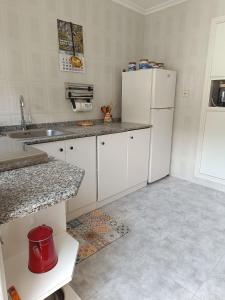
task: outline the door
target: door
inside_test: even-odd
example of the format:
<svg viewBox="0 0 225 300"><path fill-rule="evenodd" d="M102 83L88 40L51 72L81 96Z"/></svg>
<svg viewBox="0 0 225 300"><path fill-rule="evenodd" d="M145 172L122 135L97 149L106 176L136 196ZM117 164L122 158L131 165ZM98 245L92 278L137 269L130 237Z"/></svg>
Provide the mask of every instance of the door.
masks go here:
<svg viewBox="0 0 225 300"><path fill-rule="evenodd" d="M52 156L57 159L65 161L66 159L65 149L65 145L64 141L56 141L58 142L53 142L38 144L33 145L33 147L34 147L47 153L48 153L49 156Z"/></svg>
<svg viewBox="0 0 225 300"><path fill-rule="evenodd" d="M171 149L172 139L173 117L174 109L154 109L151 113L153 126L151 132L150 152L149 175L148 182L150 183L160 179L166 176L170 173Z"/></svg>
<svg viewBox="0 0 225 300"><path fill-rule="evenodd" d="M144 124L150 124L150 112L151 92L152 74L152 70L141 70L139 71L123 72L122 79L122 122L128 122Z"/></svg>
<svg viewBox="0 0 225 300"><path fill-rule="evenodd" d="M121 192L127 189L127 132L123 133L120 133L101 136L97 137L98 164L98 200L102 200L108 198Z"/></svg>
<svg viewBox="0 0 225 300"><path fill-rule="evenodd" d="M165 70L161 69L154 69L153 72L152 94L152 99L151 108L167 108L174 107L175 94L176 82L176 72L174 71Z"/></svg>
<svg viewBox="0 0 225 300"><path fill-rule="evenodd" d="M205 128L203 144L202 153L200 172L207 175L221 179L225 179L225 141L224 136L225 120L225 116L224 112L208 112L207 114Z"/></svg>
<svg viewBox="0 0 225 300"><path fill-rule="evenodd" d="M65 141L66 149L66 161L85 170L85 175L77 195L76 197L69 200L68 205L68 211L71 212L82 207L84 207L91 203L96 202L97 193L96 190L97 183L96 174L96 137L88 137L84 138L69 140Z"/></svg>
<svg viewBox="0 0 225 300"><path fill-rule="evenodd" d="M141 130L137 130L128 132L128 188L130 188L141 183L146 182L147 185L147 181L148 177L149 153L150 131L150 129L145 129Z"/></svg>

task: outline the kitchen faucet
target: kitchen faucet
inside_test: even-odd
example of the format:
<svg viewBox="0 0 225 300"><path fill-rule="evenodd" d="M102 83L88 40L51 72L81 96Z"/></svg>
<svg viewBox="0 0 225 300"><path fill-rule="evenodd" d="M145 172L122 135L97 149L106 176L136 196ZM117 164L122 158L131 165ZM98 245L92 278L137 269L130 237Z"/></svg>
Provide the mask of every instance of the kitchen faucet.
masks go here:
<svg viewBox="0 0 225 300"><path fill-rule="evenodd" d="M20 103L21 120L21 128L22 130L26 130L26 123L24 115L24 97L21 95L19 99Z"/></svg>

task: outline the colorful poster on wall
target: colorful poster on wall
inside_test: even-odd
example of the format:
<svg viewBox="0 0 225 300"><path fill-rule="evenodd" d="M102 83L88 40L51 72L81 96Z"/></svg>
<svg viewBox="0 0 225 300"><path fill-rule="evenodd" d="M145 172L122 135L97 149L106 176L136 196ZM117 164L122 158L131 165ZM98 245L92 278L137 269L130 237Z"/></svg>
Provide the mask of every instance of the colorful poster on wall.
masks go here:
<svg viewBox="0 0 225 300"><path fill-rule="evenodd" d="M59 57L60 71L77 72L84 72L85 68L84 61L84 55L83 32L83 26L64 21L58 19L57 22L58 31L59 49Z"/></svg>

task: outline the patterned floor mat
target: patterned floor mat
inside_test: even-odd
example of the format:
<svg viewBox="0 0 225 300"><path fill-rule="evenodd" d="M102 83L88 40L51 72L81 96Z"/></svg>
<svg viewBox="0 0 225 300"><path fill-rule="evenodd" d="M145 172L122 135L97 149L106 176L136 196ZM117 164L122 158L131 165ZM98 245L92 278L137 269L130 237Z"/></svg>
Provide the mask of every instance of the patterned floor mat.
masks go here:
<svg viewBox="0 0 225 300"><path fill-rule="evenodd" d="M100 209L97 209L67 223L67 230L69 234L79 241L80 246L76 263L79 263L87 258L116 240L127 234L129 230L128 226L124 225L123 223L119 222L112 217L108 215Z"/></svg>

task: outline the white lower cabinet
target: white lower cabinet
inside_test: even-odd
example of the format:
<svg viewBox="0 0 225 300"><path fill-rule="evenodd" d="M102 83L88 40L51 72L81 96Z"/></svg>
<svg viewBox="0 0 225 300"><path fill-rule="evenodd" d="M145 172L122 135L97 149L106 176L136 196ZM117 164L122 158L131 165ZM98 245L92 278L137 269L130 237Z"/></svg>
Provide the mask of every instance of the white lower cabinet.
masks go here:
<svg viewBox="0 0 225 300"><path fill-rule="evenodd" d="M150 134L150 129L144 129L142 130L137 130L128 132L128 165L127 169L128 179L128 188L130 188L136 185L146 181L147 184L149 157Z"/></svg>
<svg viewBox="0 0 225 300"><path fill-rule="evenodd" d="M81 138L56 142L45 143L41 144L35 145L35 147L46 152L51 156L53 156L58 159L62 160L75 165L85 170L85 175L78 193L77 196L69 200L67 208L69 213L87 205L96 201L97 194L96 190L97 186L96 169L96 137L88 137L86 138Z"/></svg>
<svg viewBox="0 0 225 300"><path fill-rule="evenodd" d="M119 198L121 193L125 193L133 188L147 184L149 156L150 129L137 130L100 136L97 137L97 146L96 143L96 137L81 138L56 142L52 142L34 145L35 147L48 153L49 155L75 165L85 170L85 175L77 196L69 200L67 208L69 218L73 216L72 212L86 207L99 201L109 199Z"/></svg>
<svg viewBox="0 0 225 300"><path fill-rule="evenodd" d="M150 129L144 129L140 130L137 130L121 133L99 136L97 139L98 165L98 201L105 200L140 184L143 183L147 184L148 171L149 155Z"/></svg>
<svg viewBox="0 0 225 300"><path fill-rule="evenodd" d="M73 199L69 200L68 205L68 211L71 212L79 208L86 206L91 203L96 202L97 194L97 190L96 192L97 187L96 180L97 182L96 173L96 137L88 137L84 138L69 140L65 141L66 155L66 161L79 167L85 169L85 175L77 196Z"/></svg>
<svg viewBox="0 0 225 300"><path fill-rule="evenodd" d="M126 189L127 181L127 133L118 133L112 134L97 137L98 168L98 200L103 200L121 192Z"/></svg>
<svg viewBox="0 0 225 300"><path fill-rule="evenodd" d="M40 150L45 151L49 155L57 159L65 161L66 160L65 145L64 141L58 141L56 142L52 142L39 144L35 144L34 147Z"/></svg>

